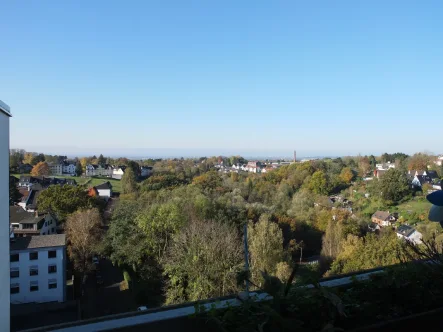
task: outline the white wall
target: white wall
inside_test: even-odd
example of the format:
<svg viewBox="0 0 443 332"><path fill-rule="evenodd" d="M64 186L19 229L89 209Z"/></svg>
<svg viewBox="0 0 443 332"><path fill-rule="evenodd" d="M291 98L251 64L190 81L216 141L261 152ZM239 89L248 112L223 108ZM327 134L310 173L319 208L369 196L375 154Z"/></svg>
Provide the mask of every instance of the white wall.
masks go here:
<svg viewBox="0 0 443 332"><path fill-rule="evenodd" d="M97 189L99 196L100 197L102 197L108 199L111 197L111 190L109 189Z"/></svg>
<svg viewBox="0 0 443 332"><path fill-rule="evenodd" d="M0 222L0 262L2 262L0 269L0 331L9 331L10 327L10 290L9 286L10 282L9 273L9 264L5 263L9 261L9 222L8 224L9 216L9 147L9 117L0 110ZM0 101L0 107L2 106Z"/></svg>
<svg viewBox="0 0 443 332"><path fill-rule="evenodd" d="M20 292L16 294L11 294L11 303L16 304L34 302L47 302L56 301L61 302L65 301L65 247L54 247L48 248L29 249L20 251L11 251L11 254L19 253L19 261L10 263L10 268L19 268L20 274L18 278L11 278L11 284L20 284ZM38 281L39 291L30 292L30 285L31 281ZM30 266L38 266L38 276L29 276ZM48 282L51 278L57 280L57 288L53 289L48 289ZM29 252L38 252L38 260L29 260ZM57 265L57 273L48 273L48 265ZM57 250L57 258L48 258L48 251Z"/></svg>
<svg viewBox="0 0 443 332"><path fill-rule="evenodd" d="M57 234L57 225L55 219L49 214L48 213L45 217L45 222L40 230L40 234L43 235Z"/></svg>

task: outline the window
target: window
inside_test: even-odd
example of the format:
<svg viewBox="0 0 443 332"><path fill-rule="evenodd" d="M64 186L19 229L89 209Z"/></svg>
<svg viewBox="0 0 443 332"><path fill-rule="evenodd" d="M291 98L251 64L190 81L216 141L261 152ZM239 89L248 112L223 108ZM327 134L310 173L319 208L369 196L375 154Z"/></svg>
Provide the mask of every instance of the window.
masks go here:
<svg viewBox="0 0 443 332"><path fill-rule="evenodd" d="M38 258L38 252L32 252L30 253L29 254L29 259L32 260L37 260Z"/></svg>
<svg viewBox="0 0 443 332"><path fill-rule="evenodd" d="M54 273L58 272L57 271L57 266L55 265L49 265L48 268L48 272L49 274Z"/></svg>
<svg viewBox="0 0 443 332"><path fill-rule="evenodd" d="M48 287L49 289L53 289L57 288L57 280L55 279L50 279L48 282Z"/></svg>
<svg viewBox="0 0 443 332"><path fill-rule="evenodd" d="M11 254L10 257L10 262L18 262L19 260L19 254Z"/></svg>
<svg viewBox="0 0 443 332"><path fill-rule="evenodd" d="M10 287L10 292L11 294L15 294L19 293L20 290L19 285L20 284L11 284Z"/></svg>
<svg viewBox="0 0 443 332"><path fill-rule="evenodd" d="M50 250L52 251L48 251L48 258L56 258L56 251L54 250Z"/></svg>
<svg viewBox="0 0 443 332"><path fill-rule="evenodd" d="M10 278L18 278L19 276L19 268L11 268L10 271Z"/></svg>
<svg viewBox="0 0 443 332"><path fill-rule="evenodd" d="M22 224L22 229L34 229L34 225L36 224L24 223L26 224Z"/></svg>
<svg viewBox="0 0 443 332"><path fill-rule="evenodd" d="M31 281L30 286L30 292L38 291L39 287L38 286L38 281Z"/></svg>
<svg viewBox="0 0 443 332"><path fill-rule="evenodd" d="M53 226L52 231L54 234L55 232L55 228Z"/></svg>
<svg viewBox="0 0 443 332"><path fill-rule="evenodd" d="M38 266L31 266L30 269L30 276L34 276L38 275Z"/></svg>

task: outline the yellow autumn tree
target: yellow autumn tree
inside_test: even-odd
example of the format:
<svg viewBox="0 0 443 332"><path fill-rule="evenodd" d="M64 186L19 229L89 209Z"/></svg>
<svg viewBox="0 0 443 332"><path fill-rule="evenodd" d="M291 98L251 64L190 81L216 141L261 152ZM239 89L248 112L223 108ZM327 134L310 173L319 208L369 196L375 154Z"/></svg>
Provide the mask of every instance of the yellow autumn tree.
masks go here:
<svg viewBox="0 0 443 332"><path fill-rule="evenodd" d="M38 162L33 168L31 172L31 175L34 176L47 176L50 174L50 170L48 164L45 162Z"/></svg>

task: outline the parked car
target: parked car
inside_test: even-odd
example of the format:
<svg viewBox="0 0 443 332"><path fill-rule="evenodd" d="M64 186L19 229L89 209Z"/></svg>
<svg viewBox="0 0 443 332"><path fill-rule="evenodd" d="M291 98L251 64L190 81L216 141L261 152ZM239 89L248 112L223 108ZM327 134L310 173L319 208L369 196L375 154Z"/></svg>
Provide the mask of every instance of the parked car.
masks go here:
<svg viewBox="0 0 443 332"><path fill-rule="evenodd" d="M93 256L92 260L93 264L99 264L99 260L97 256Z"/></svg>
<svg viewBox="0 0 443 332"><path fill-rule="evenodd" d="M137 308L137 311L143 311L148 310L147 306L141 306Z"/></svg>

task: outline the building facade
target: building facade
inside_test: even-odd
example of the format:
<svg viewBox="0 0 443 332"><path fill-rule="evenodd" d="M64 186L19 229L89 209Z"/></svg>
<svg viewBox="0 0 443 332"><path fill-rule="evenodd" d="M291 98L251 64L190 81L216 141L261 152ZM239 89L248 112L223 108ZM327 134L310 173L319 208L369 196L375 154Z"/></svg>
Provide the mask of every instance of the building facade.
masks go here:
<svg viewBox="0 0 443 332"><path fill-rule="evenodd" d="M66 257L65 234L58 234L56 235L35 236L18 238L11 240L10 261L10 303L14 304L18 304L35 302L39 303L48 302L62 302L66 301Z"/></svg>
<svg viewBox="0 0 443 332"><path fill-rule="evenodd" d="M10 306L9 302L10 294L9 290L7 286L10 282L8 264L5 263L9 261L9 240L10 232L8 223L4 221L9 219L9 134L9 119L11 115L9 106L4 103L0 100L0 220L2 221L0 224L0 259L3 263L0 269L0 284L3 286L0 292L0 331L10 331Z"/></svg>
<svg viewBox="0 0 443 332"><path fill-rule="evenodd" d="M74 164L70 163L66 163L62 165L62 170L64 174L68 174L72 176L75 175L75 170L76 166Z"/></svg>
<svg viewBox="0 0 443 332"><path fill-rule="evenodd" d="M48 163L48 164L50 170L50 174L53 175L62 175L63 173L63 164L55 163Z"/></svg>

